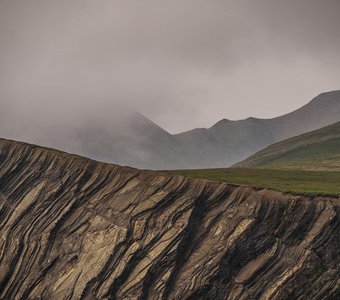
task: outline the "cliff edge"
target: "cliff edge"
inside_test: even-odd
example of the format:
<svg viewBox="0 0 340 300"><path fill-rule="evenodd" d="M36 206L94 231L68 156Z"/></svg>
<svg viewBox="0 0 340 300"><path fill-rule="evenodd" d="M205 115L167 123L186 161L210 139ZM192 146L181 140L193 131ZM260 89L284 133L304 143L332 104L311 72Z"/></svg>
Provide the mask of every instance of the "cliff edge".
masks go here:
<svg viewBox="0 0 340 300"><path fill-rule="evenodd" d="M339 288L340 240L339 233L339 198L311 198L284 194L267 190L255 190L251 188L167 175L101 163L77 156L8 140L0 140L0 299L333 299L340 297Z"/></svg>

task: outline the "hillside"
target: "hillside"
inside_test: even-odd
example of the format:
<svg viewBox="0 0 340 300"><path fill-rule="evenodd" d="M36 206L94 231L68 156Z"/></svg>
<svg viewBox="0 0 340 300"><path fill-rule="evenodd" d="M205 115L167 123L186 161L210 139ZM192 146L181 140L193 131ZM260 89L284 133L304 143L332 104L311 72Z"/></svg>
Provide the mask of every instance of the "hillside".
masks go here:
<svg viewBox="0 0 340 300"><path fill-rule="evenodd" d="M340 171L340 122L334 124L315 131L294 137L272 145L241 162L235 165L235 167L254 168L290 169L309 170L327 170Z"/></svg>
<svg viewBox="0 0 340 300"><path fill-rule="evenodd" d="M255 190L251 188L193 179L181 176L167 175L97 162L78 156L22 143L5 140L0 141L0 299L299 299L335 299L340 297L338 286L339 246L340 198L294 196L266 190Z"/></svg>
<svg viewBox="0 0 340 300"><path fill-rule="evenodd" d="M323 93L301 108L288 114L276 118L268 119L249 118L244 120L237 121L221 120L209 129L196 129L176 135L176 138L187 147L186 153L190 153L193 158L200 163L188 164L185 168L189 169L200 168L218 168L230 166L244 159L270 145L279 141L323 127L334 123L340 121L340 91L332 91L334 92Z"/></svg>

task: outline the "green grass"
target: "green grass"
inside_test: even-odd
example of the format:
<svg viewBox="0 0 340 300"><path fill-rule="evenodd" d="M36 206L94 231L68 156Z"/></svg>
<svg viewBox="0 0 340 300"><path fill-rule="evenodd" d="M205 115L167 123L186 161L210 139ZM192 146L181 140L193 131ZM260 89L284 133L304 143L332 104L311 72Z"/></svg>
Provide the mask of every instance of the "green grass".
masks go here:
<svg viewBox="0 0 340 300"><path fill-rule="evenodd" d="M261 168L284 169L310 169L308 170L316 169L333 170L331 169L340 170L340 139L333 139L325 142L317 143L311 145L301 146L281 154L271 156L266 158L259 164Z"/></svg>
<svg viewBox="0 0 340 300"><path fill-rule="evenodd" d="M299 171L283 170L230 168L228 169L212 169L190 170L184 170L168 171L169 173L191 177L215 181L226 182L232 184L251 186L255 188L266 188L292 194L314 196L340 196L340 172L330 171Z"/></svg>

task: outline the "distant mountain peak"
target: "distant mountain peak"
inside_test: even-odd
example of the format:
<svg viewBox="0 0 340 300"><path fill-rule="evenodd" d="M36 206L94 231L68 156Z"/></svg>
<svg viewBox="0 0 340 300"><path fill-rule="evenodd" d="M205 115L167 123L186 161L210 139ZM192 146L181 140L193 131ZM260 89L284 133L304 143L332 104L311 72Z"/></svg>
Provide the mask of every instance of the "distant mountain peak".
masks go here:
<svg viewBox="0 0 340 300"><path fill-rule="evenodd" d="M221 125L230 123L234 122L234 121L224 118L222 119L214 124L214 125L209 128L212 128L217 127Z"/></svg>
<svg viewBox="0 0 340 300"><path fill-rule="evenodd" d="M262 120L262 119L254 117L249 117L243 120L240 121L246 121L257 122Z"/></svg>
<svg viewBox="0 0 340 300"><path fill-rule="evenodd" d="M335 101L339 101L340 103L340 90L333 90L335 91L324 92L320 94L311 100L310 103L321 102L327 101L330 102Z"/></svg>

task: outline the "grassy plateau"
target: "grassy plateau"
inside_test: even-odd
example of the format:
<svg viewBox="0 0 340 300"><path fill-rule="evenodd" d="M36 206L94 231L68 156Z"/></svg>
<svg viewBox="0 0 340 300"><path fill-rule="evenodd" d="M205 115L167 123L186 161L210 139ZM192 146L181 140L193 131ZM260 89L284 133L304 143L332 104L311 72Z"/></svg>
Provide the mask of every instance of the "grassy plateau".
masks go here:
<svg viewBox="0 0 340 300"><path fill-rule="evenodd" d="M314 196L340 196L340 172L336 171L306 171L286 170L264 169L225 168L227 169L209 169L187 170L183 170L167 171L169 173L214 181L226 182L231 184L246 185L256 188L266 188L292 194Z"/></svg>

